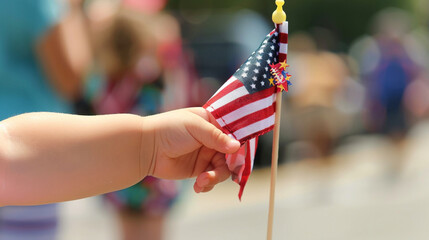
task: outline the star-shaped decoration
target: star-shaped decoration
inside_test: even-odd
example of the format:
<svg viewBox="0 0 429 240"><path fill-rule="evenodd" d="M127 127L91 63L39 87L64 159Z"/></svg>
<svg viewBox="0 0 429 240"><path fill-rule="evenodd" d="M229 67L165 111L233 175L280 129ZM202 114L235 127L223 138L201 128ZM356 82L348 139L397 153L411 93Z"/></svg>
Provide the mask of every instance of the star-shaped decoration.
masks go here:
<svg viewBox="0 0 429 240"><path fill-rule="evenodd" d="M260 62L256 62L255 65L259 67L260 66L261 66Z"/></svg>
<svg viewBox="0 0 429 240"><path fill-rule="evenodd" d="M255 89L256 87L256 85L254 84L249 85L253 88L251 89Z"/></svg>
<svg viewBox="0 0 429 240"><path fill-rule="evenodd" d="M269 69L268 67L267 67L265 67L265 71L267 71L268 73Z"/></svg>
<svg viewBox="0 0 429 240"><path fill-rule="evenodd" d="M271 58L273 55L273 53L271 52L268 54Z"/></svg>
<svg viewBox="0 0 429 240"><path fill-rule="evenodd" d="M262 53L260 54L264 53L264 51L262 47L258 52L258 53Z"/></svg>
<svg viewBox="0 0 429 240"><path fill-rule="evenodd" d="M241 76L244 78L246 78L248 76L247 73L243 73Z"/></svg>
<svg viewBox="0 0 429 240"><path fill-rule="evenodd" d="M277 84L277 87L282 91L284 91L288 92L288 80L287 82L286 80L282 82Z"/></svg>
<svg viewBox="0 0 429 240"><path fill-rule="evenodd" d="M255 76L253 76L252 79L253 81L257 81L257 77Z"/></svg>
<svg viewBox="0 0 429 240"><path fill-rule="evenodd" d="M285 62L287 61L284 61L280 63L280 69L284 70L288 67L290 66Z"/></svg>
<svg viewBox="0 0 429 240"><path fill-rule="evenodd" d="M274 78L270 77L272 78L269 78L270 85L274 85L272 86L276 85L274 83Z"/></svg>
<svg viewBox="0 0 429 240"><path fill-rule="evenodd" d="M245 72L249 70L250 69L246 66L243 70L244 72L245 70Z"/></svg>
<svg viewBox="0 0 429 240"><path fill-rule="evenodd" d="M267 78L267 75L265 74L263 74L263 78Z"/></svg>
<svg viewBox="0 0 429 240"><path fill-rule="evenodd" d="M271 63L271 60L267 59L269 60L265 61L269 64Z"/></svg>
<svg viewBox="0 0 429 240"><path fill-rule="evenodd" d="M256 57L259 61L260 59L261 61L262 57L261 55L257 55Z"/></svg>
<svg viewBox="0 0 429 240"><path fill-rule="evenodd" d="M273 46L272 44L270 48L273 50L275 50L274 44Z"/></svg>
<svg viewBox="0 0 429 240"><path fill-rule="evenodd" d="M259 70L258 69L254 69L254 71L257 75L259 72Z"/></svg>
<svg viewBox="0 0 429 240"><path fill-rule="evenodd" d="M261 81L261 86L264 86L265 84L265 82L263 81Z"/></svg>

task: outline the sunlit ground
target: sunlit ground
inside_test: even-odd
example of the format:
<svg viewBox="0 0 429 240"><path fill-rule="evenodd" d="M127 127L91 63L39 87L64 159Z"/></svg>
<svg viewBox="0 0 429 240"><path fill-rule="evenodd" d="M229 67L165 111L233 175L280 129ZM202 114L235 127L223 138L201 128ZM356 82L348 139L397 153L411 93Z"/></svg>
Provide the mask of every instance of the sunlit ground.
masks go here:
<svg viewBox="0 0 429 240"><path fill-rule="evenodd" d="M314 240L323 239L336 240L381 239L396 240L411 239L416 240L429 238L429 150L429 122L415 126L407 140L399 146L393 145L385 138L376 136L365 136L355 137L342 146L332 158L332 164L328 165L312 160L302 161L281 166L279 170L276 195L274 239L301 240ZM181 198L171 214L166 231L167 240L185 240L202 239L209 240L266 239L270 174L269 169L256 170L250 178L241 203L237 199L238 186L229 181L217 186L215 190L206 194L194 194L191 190L192 183L188 182ZM62 208L61 240L87 239L94 240L119 240L119 230L116 224L112 209L102 204L98 197L84 200L67 203Z"/></svg>

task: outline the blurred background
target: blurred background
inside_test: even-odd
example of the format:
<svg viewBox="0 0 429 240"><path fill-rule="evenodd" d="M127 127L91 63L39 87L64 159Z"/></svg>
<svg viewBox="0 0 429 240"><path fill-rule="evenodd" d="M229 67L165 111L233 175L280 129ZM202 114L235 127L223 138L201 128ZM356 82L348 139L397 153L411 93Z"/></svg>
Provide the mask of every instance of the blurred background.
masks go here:
<svg viewBox="0 0 429 240"><path fill-rule="evenodd" d="M293 85L283 97L278 181L277 185L273 239L308 240L363 239L429 239L429 205L429 3L425 0L307 0L303 1L287 1L285 6L290 28L288 61ZM273 27L270 16L275 8L274 1L180 0L13 0L0 3L0 119L30 111L48 111L67 112L87 115L130 112L144 116L183 107L202 106L248 57ZM194 194L191 181L177 182L148 178L128 189L91 198L59 204L31 207L0 207L0 239L117 240L265 239L267 226L272 133L260 138L254 169L240 203L238 199L238 185L228 180L206 194Z"/></svg>

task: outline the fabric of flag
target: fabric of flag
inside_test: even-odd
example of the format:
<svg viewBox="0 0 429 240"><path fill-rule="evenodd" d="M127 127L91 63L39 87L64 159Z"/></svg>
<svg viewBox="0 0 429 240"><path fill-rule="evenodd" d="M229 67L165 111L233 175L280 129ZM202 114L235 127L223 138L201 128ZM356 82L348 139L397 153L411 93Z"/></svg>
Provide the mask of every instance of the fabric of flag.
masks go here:
<svg viewBox="0 0 429 240"><path fill-rule="evenodd" d="M288 22L285 22L276 27L279 29L280 36L279 37L279 62L287 62L288 41L288 40Z"/></svg>
<svg viewBox="0 0 429 240"><path fill-rule="evenodd" d="M239 140L242 146L236 154L231 155L227 155L227 163L232 173L232 177L240 186L239 198L241 198L245 185L252 170L257 143L257 137L272 130L274 126L275 118L275 104L277 87L272 85L272 79L270 71L270 65L277 63L281 60L285 62L287 55L287 47L288 23L284 22L269 34L268 34L259 47L235 73L208 101L203 107L211 113L223 131L224 132L235 139Z"/></svg>

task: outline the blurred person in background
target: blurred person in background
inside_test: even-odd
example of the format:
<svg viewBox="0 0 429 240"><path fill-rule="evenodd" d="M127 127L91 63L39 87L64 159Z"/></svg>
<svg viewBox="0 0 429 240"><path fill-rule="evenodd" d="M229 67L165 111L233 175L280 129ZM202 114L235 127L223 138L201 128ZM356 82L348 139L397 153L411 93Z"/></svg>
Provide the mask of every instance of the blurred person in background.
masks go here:
<svg viewBox="0 0 429 240"><path fill-rule="evenodd" d="M370 36L361 37L351 48L351 55L357 60L362 78L367 92L364 115L364 127L367 132L386 136L395 153L389 164L390 177L395 181L406 162L404 156L409 142L407 138L408 132L413 125L427 116L429 108L427 97L429 93L427 72L423 70L427 64L428 56L428 50L424 48L419 37L412 32L412 18L405 10L393 8L388 8L381 11L375 16L373 25L374 33Z"/></svg>
<svg viewBox="0 0 429 240"><path fill-rule="evenodd" d="M417 42L410 41L411 35L410 36L411 25L410 18L404 10L390 8L382 11L375 18L374 25L375 33L370 37L363 38L352 46L352 54L357 59L367 93L364 119L366 130L373 133L385 134L397 143L401 143L405 136L410 126L409 121L409 113L404 102L405 91L421 72L422 67L418 60L418 56L411 49L417 45Z"/></svg>
<svg viewBox="0 0 429 240"><path fill-rule="evenodd" d="M412 54L416 60L421 65L424 70L420 72L415 80L411 83L409 85L405 92L404 99L406 109L411 113L410 120L411 124L417 124L429 118L429 95L429 17L429 6L425 0L413 0L416 15L416 17L418 24L416 28L412 30L407 44L412 46L411 48Z"/></svg>
<svg viewBox="0 0 429 240"><path fill-rule="evenodd" d="M125 1L119 2L93 1L87 7L88 18L95 48L96 64L105 80L101 87L91 100L96 114L132 113L142 115L150 115L173 109L203 104L196 101L198 83L193 72L192 66L182 46L179 24L174 18L167 14L159 12L166 1ZM158 240L163 239L163 229L166 218L179 193L179 185L176 181L159 179L149 176L139 183L129 188L119 191L106 194L105 198L118 210L122 231L122 239L126 240L141 239ZM111 12L103 21L97 21L103 13L102 9L110 9L103 12Z"/></svg>
<svg viewBox="0 0 429 240"><path fill-rule="evenodd" d="M89 59L88 42L82 27L82 17L75 9L79 2L69 1L45 0L31 1L27 0L3 1L0 8L0 120L23 113L43 111L72 113L72 104L80 95L81 82ZM49 203L49 205L25 207L6 207L0 208L0 239L9 240L20 239L43 240L56 239L57 228L58 224L57 205Z"/></svg>
<svg viewBox="0 0 429 240"><path fill-rule="evenodd" d="M287 96L286 113L283 119L284 125L282 134L285 138L285 142L290 142L288 155L293 159L319 159L326 163L328 162L332 153L340 138L346 136L350 131L353 117L359 110L359 106L353 106L353 101L359 102L359 96L352 96L353 100L348 101L344 93L351 92L361 93L361 89L355 81L351 79L351 73L344 57L340 55L325 51L318 50L316 42L312 39L310 35L303 33L298 33L290 38L291 49L288 55L291 56L289 63L292 66L290 71L294 78L293 85L293 90ZM351 107L356 110L350 111ZM344 105L340 106L339 102Z"/></svg>

